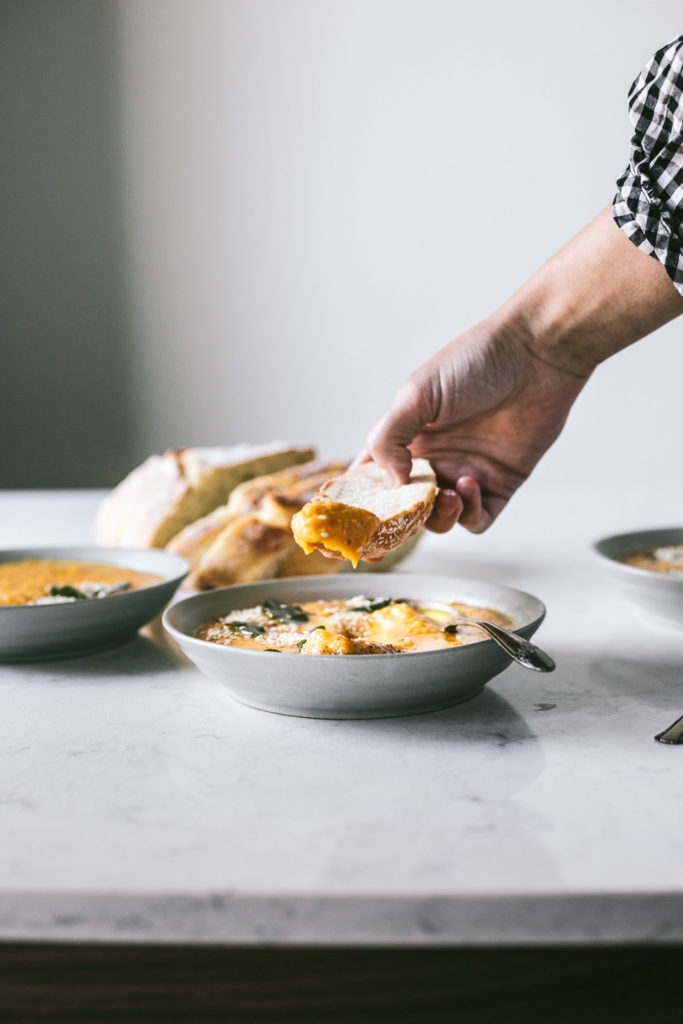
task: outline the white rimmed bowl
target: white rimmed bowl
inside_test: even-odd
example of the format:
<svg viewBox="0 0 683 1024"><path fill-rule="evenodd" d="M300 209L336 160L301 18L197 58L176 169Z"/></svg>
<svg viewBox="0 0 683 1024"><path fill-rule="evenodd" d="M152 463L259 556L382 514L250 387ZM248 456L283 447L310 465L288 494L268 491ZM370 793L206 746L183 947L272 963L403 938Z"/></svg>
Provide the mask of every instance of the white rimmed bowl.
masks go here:
<svg viewBox="0 0 683 1024"><path fill-rule="evenodd" d="M683 543L683 527L668 527L624 533L605 537L594 543L593 548L603 569L613 584L634 606L648 622L669 628L683 629L683 572L660 573L623 564L621 558L645 549Z"/></svg>
<svg viewBox="0 0 683 1024"><path fill-rule="evenodd" d="M49 547L0 550L0 562L17 561L28 559L51 559L99 562L159 575L160 583L136 590L126 591L106 598L45 605L0 606L0 661L27 661L88 652L123 642L156 616L170 600L189 569L187 561L179 556L157 549L102 548L92 545L73 547Z"/></svg>
<svg viewBox="0 0 683 1024"><path fill-rule="evenodd" d="M519 590L486 582L419 574L376 574L372 576L326 576L279 579L223 588L178 601L163 614L163 625L191 661L206 675L222 682L234 699L261 710L303 717L347 719L405 715L440 709L473 697L511 661L492 640L436 651L379 655L323 656L263 652L215 644L193 636L199 625L237 609L257 605L269 597L286 604L319 599L346 599L361 593L369 597L398 597L444 601L456 600L495 608L514 617L517 633L530 639L545 616L545 606L536 597Z"/></svg>

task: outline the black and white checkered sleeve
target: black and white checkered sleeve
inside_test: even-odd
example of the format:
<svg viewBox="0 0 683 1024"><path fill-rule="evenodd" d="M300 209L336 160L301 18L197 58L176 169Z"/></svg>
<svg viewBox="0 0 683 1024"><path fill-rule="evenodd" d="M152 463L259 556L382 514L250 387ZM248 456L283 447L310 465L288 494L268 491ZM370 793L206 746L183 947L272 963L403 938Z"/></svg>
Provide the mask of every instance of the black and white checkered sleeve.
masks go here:
<svg viewBox="0 0 683 1024"><path fill-rule="evenodd" d="M629 164L617 181L618 191L614 199L612 209L614 220L636 246L662 263L678 291L683 295L683 34L658 51L634 82L629 92L630 117L634 127Z"/></svg>

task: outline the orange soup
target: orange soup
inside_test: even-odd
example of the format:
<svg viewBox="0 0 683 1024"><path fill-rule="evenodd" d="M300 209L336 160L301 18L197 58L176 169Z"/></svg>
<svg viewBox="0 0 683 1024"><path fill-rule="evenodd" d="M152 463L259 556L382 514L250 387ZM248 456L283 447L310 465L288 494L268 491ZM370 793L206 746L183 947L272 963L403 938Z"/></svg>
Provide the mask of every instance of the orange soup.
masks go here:
<svg viewBox="0 0 683 1024"><path fill-rule="evenodd" d="M0 563L0 605L29 605L57 603L106 597L156 584L162 581L159 576L105 563L46 559L27 559L18 561Z"/></svg>
<svg viewBox="0 0 683 1024"><path fill-rule="evenodd" d="M646 549L625 556L621 559L627 565L660 573L683 573L683 544L678 544Z"/></svg>
<svg viewBox="0 0 683 1024"><path fill-rule="evenodd" d="M261 651L304 654L360 654L413 653L453 647L488 639L481 629L469 624L450 624L454 618L482 618L512 629L515 621L500 611L453 602L434 608L427 601L418 603L401 600L358 596L347 600L323 600L287 605L268 599L261 605L234 611L223 617L204 624L194 632L198 638L216 643Z"/></svg>

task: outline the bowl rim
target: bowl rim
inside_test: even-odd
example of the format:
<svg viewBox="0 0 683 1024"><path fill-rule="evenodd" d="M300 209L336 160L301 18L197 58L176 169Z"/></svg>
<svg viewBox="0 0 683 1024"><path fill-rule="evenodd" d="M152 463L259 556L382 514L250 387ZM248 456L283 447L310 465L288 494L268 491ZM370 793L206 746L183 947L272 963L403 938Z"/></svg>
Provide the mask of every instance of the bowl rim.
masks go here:
<svg viewBox="0 0 683 1024"><path fill-rule="evenodd" d="M136 558L143 556L159 562L158 573L164 576L160 581L138 589L123 592L115 596L120 600L141 599L140 594L148 598L158 590L172 586L176 589L190 571L190 564L184 557L160 548L101 547L94 545L44 545L38 547L0 548L0 566L6 562L34 559L46 559L103 562L132 570L133 566L125 564L128 554ZM101 607L100 601L76 601L37 605L0 605L0 615L30 613L35 615L60 609L67 614L73 614L65 609L79 608L82 615L86 608ZM146 570L154 574L154 566ZM165 561L167 569L161 568Z"/></svg>
<svg viewBox="0 0 683 1024"><path fill-rule="evenodd" d="M170 620L180 607L206 600L208 596L231 592L252 585L241 583L197 593L176 601L164 610L162 617L162 625L174 641L180 645L189 645L190 649L227 652L218 657L246 656L251 658L264 656L273 652L254 650L228 645L217 644L194 636L173 625ZM512 586L467 578L440 576L435 574L390 572L382 574L378 573L367 578L374 582L389 578L396 581L414 577L424 577L442 581L452 580L455 585L468 584L475 586L490 586L503 589L534 602L538 611L531 619L515 626L512 631L519 634L522 630L537 629L546 617L547 611L546 605L536 595ZM427 651L353 655L354 664L366 661L377 662L377 658L400 658L402 662L409 659L448 655L452 657L456 652L487 645L490 649L496 642L488 637L474 645L468 644L457 647ZM329 583L334 580L347 582L354 577L345 574L341 576L332 575L283 577L253 581L254 585L273 584L290 584L295 581ZM277 652L290 658L300 658L298 652Z"/></svg>
<svg viewBox="0 0 683 1024"><path fill-rule="evenodd" d="M660 535L662 541L667 534L680 534L681 540L675 543L683 543L683 524L678 526L658 527L650 529L633 530L604 536L594 541L591 546L594 556L603 564L627 576L653 581L658 580L664 586L680 586L683 582L683 571L679 573L659 573L649 569L625 564L618 556L605 552L604 547L610 543L628 542L630 538L649 537ZM645 540L641 546L651 546ZM625 550L621 555L629 553ZM634 552L639 549L634 546Z"/></svg>

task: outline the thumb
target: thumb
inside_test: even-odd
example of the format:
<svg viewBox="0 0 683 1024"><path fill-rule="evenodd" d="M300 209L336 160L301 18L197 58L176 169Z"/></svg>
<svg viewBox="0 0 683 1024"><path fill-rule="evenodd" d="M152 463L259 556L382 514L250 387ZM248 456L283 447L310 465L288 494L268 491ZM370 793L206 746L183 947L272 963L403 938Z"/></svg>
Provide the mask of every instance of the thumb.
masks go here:
<svg viewBox="0 0 683 1024"><path fill-rule="evenodd" d="M391 405L371 430L366 442L366 447L373 459L385 472L385 479L388 486L408 483L412 464L412 456L408 447L421 430L427 421L421 416L419 397L411 381L407 381L400 389Z"/></svg>

